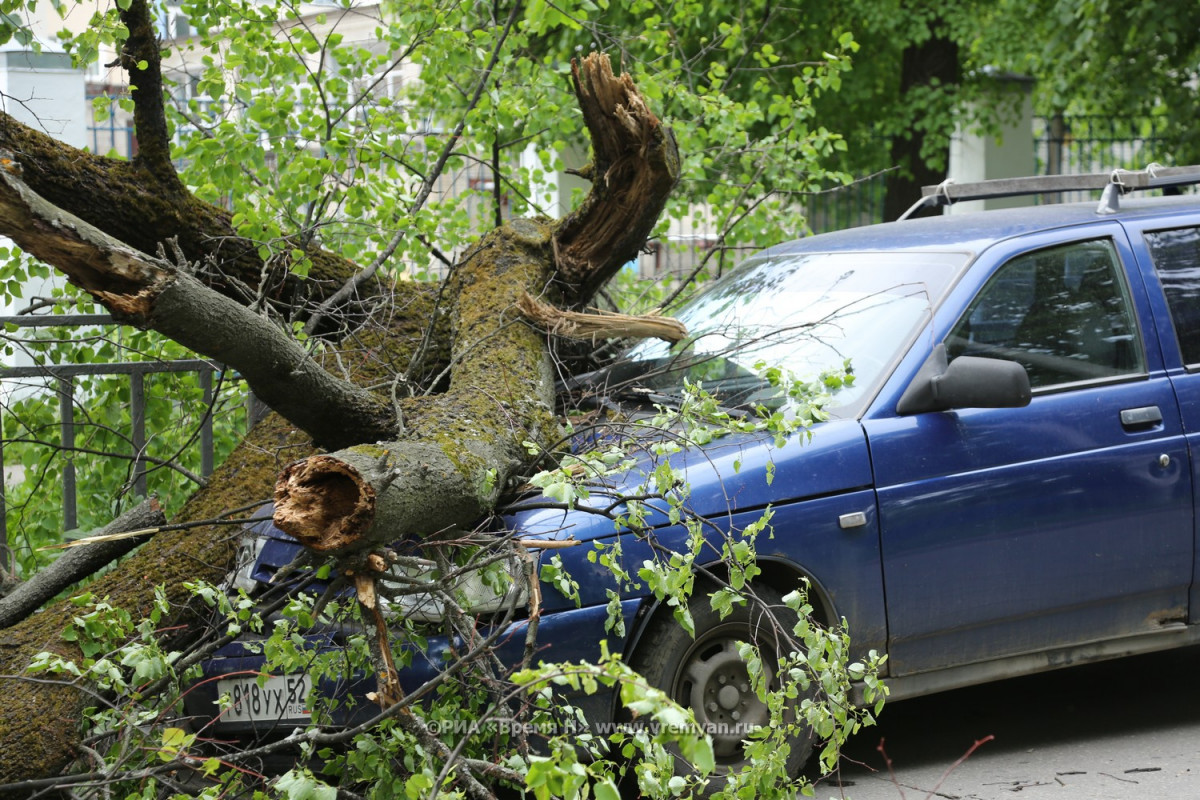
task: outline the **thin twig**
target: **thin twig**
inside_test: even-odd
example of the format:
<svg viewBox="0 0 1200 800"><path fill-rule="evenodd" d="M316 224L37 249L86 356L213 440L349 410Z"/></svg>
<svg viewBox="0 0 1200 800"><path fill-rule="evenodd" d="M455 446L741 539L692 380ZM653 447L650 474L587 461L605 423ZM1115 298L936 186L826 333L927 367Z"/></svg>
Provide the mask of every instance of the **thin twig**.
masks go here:
<svg viewBox="0 0 1200 800"><path fill-rule="evenodd" d="M468 115L476 108L499 61L501 51L514 24L519 17L523 4L516 2L494 47L489 61L478 81L474 93L442 150L434 166L423 182L408 212L410 216L418 212L424 205L433 190L435 181L442 172L465 128ZM401 227L371 264L348 279L345 284L319 306L304 327L304 332L310 334L316 329L332 307L348 298L366 282L372 279L381 266L389 260L408 233L408 227Z"/></svg>

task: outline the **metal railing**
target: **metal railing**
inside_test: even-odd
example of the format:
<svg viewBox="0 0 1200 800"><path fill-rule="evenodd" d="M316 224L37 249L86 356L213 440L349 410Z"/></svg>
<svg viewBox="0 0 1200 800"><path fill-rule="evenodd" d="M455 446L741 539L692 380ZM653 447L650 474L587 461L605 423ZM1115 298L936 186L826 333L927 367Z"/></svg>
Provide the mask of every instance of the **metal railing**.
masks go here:
<svg viewBox="0 0 1200 800"><path fill-rule="evenodd" d="M200 358L164 361L118 362L0 367L0 381L36 378L53 380L59 408L60 447L67 454L62 471L62 508L65 531L77 528L77 477L71 453L75 450L76 421L75 417L76 379L85 376L128 375L130 382L130 433L133 492L140 496L146 496L146 413L145 378L149 374L191 372L197 373L205 404L210 410L202 420L198 437L201 459L201 477L209 477L214 467L214 443L212 414L214 373L224 370L221 365ZM24 328L53 327L85 327L117 324L108 314L86 315L0 316L0 325L11 325ZM0 478L0 531L7 531L7 504L4 481ZM4 463L4 437L0 427L0 470Z"/></svg>
<svg viewBox="0 0 1200 800"><path fill-rule="evenodd" d="M1111 171L1117 169L1143 169L1157 159L1166 163L1161 153L1163 139L1154 120L1090 115L1057 115L1050 117L1035 117L1033 125L1035 163L1037 175L1068 175ZM1046 198L1045 202L1074 202L1092 199L1095 192L1081 191Z"/></svg>
<svg viewBox="0 0 1200 800"><path fill-rule="evenodd" d="M807 205L808 224L813 233L822 233L873 224L885 221L883 217L885 186L885 175L877 174L859 180L847 186L830 189L810 199Z"/></svg>
<svg viewBox="0 0 1200 800"><path fill-rule="evenodd" d="M87 127L88 147L92 153L102 156L112 154L125 159L131 158L136 151L136 138L131 115L121 110L116 99L105 95L97 95L89 94L87 98L90 114ZM107 112L97 117L96 108L99 98L107 99Z"/></svg>

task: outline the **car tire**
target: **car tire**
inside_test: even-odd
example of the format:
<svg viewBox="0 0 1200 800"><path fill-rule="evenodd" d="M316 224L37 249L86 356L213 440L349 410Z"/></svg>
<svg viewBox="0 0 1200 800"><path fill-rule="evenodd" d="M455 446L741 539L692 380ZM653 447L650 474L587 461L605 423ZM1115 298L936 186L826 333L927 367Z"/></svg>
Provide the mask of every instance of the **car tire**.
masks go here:
<svg viewBox="0 0 1200 800"><path fill-rule="evenodd" d="M642 635L629 662L632 668L682 706L691 709L701 727L712 735L716 767L706 793L721 789L726 775L739 770L747 763L741 734L750 725L770 725L769 712L750 686L746 664L737 651L739 643L750 641L760 648L764 670L774 671L779 664L781 634L791 634L797 615L783 603L781 594L769 586L753 586L753 593L761 602L748 600L723 619L710 605L711 585L706 591L699 581L689 603L696 634L694 639L677 623L669 609L660 607ZM792 741L786 765L789 779L798 778L813 749L813 734L807 730ZM687 776L690 766L676 753L676 773Z"/></svg>

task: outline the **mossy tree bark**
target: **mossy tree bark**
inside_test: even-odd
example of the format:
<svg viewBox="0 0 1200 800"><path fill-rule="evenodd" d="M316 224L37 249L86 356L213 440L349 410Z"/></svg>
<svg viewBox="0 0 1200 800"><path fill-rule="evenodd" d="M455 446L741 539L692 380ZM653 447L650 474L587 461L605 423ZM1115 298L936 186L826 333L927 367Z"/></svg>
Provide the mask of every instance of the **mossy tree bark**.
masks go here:
<svg viewBox="0 0 1200 800"><path fill-rule="evenodd" d="M449 367L449 389L441 394L397 400L393 393L373 394L346 377L332 375L265 318L248 312L220 274L254 281L263 273L252 246L239 247L225 211L200 203L175 182L161 147L157 113L141 106L162 103L152 79L135 95L144 156L125 165L74 151L0 115L0 232L52 265L126 321L163 333L238 370L278 414L257 427L182 512L183 519L211 519L228 509L269 496L274 485L278 523L315 551L352 561L377 544L472 523L493 505L507 478L529 464L526 441L548 444L557 434L548 339L521 319L517 303L527 293L560 305L580 307L642 246L679 175L674 137L650 112L628 77L614 77L606 58L592 55L574 70L576 90L595 149L594 190L578 211L563 220L516 220L492 232L453 271L443 292L442 314L434 314L430 296L410 286L373 283L371 291L404 297L411 313L396 318L397 303L388 304L389 323L371 329L368 351L399 368L418 360L433 373ZM71 607L61 604L16 624L0 637L0 784L53 774L74 760L83 694L76 688L28 680L21 675L32 654L42 650L75 655L60 634L71 619ZM163 586L173 607L189 606L183 580L219 581L231 563L236 535L216 527L160 534L90 590L135 613L150 606L155 586ZM335 286L356 269L351 262L321 251L313 286ZM270 292L279 302L294 303L319 290L281 276ZM444 319L449 346L431 358L420 334L436 318ZM133 48L147 23L142 2L126 13ZM125 56L158 69L156 47ZM155 256L169 238L177 242L181 258ZM200 275L186 265L203 261L220 267ZM378 383L379 372L366 365L363 384ZM337 452L316 453L312 441Z"/></svg>

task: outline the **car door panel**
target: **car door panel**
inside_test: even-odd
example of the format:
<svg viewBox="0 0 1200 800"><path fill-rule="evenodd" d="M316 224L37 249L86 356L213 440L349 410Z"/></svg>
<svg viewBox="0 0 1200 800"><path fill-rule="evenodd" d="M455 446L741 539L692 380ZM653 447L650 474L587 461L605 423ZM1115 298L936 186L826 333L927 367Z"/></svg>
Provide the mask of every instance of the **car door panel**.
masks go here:
<svg viewBox="0 0 1200 800"><path fill-rule="evenodd" d="M1029 408L922 415L871 428L876 464L923 461L928 465L919 479L896 483L881 480L879 494L893 675L902 674L1160 627L1164 621L1183 618L1190 572L1179 568L1191 560L1191 542L1175 533L1190 522L1187 448L1164 430L1130 434L1114 423L1104 444L1073 426L1070 401L1061 396L1036 397ZM1117 419L1123 406L1161 404L1171 407L1170 387L1141 384L1091 399L1099 414ZM1015 463L1003 463L1004 448L989 443L1016 437L1028 444Z"/></svg>

